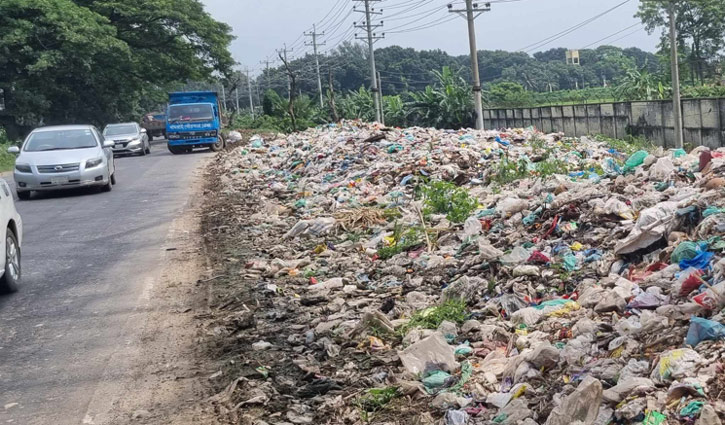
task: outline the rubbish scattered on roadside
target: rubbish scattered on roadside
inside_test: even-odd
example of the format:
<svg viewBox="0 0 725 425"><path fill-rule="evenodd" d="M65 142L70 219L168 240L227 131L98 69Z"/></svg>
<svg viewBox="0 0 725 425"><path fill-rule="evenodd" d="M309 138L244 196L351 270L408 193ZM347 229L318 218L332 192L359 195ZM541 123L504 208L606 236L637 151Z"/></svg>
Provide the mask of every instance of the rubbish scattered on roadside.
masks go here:
<svg viewBox="0 0 725 425"><path fill-rule="evenodd" d="M500 131L446 131L422 128L390 129L359 122L344 122L286 136L258 138L218 155L211 167L212 182L206 231L220 250L218 285L226 298L218 299L220 324L209 333L222 341L227 382L234 382L222 393L220 408L243 423L375 423L555 425L578 424L718 424L725 415L725 224L725 147L713 152L702 146L688 152L658 148L626 155L603 141L540 133L531 128Z"/></svg>

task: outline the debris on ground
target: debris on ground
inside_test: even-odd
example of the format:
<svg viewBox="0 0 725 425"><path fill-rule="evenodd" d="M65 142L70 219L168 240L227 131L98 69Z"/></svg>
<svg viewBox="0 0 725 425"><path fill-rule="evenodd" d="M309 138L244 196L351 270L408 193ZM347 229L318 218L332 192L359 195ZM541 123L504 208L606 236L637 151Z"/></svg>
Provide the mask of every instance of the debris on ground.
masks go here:
<svg viewBox="0 0 725 425"><path fill-rule="evenodd" d="M391 129L355 121L315 128L288 136L256 137L217 156L209 171L208 207L204 222L208 246L216 256L215 325L208 330L220 358L225 386L212 401L232 423L251 424L676 424L721 424L725 413L725 149L696 148L690 152L654 148L626 153L602 140L541 133L531 128L500 131L446 131L422 128Z"/></svg>

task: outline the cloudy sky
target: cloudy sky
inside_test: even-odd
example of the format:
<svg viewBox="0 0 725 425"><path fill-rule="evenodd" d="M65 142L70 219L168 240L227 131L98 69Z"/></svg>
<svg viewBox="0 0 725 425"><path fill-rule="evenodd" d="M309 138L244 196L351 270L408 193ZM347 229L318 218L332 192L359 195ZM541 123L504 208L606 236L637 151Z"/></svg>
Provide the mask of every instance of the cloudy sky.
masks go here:
<svg viewBox="0 0 725 425"><path fill-rule="evenodd" d="M611 44L622 47L635 46L652 52L656 47L659 35L648 35L635 16L639 0L499 0L491 5L493 10L477 18L477 39L479 49L525 50L531 53L555 47L580 48ZM202 0L214 17L231 25L237 38L231 46L236 61L257 71L263 66L258 63L268 57L272 59L284 43L294 48L293 56L300 56L313 48L304 46L301 34L312 29L313 22L318 24L318 31L325 30L326 35L319 38L327 43L323 51L363 32L352 29L353 23L363 20L361 14L352 12L353 5L363 3L351 0ZM377 31L386 33L385 39L378 42L377 47L397 45L419 49L441 49L452 54L468 54L468 40L465 20L447 12L446 4L453 2L455 8L462 7L462 0L381 0L374 7L383 10L382 18L384 27ZM583 24L580 28L566 31L579 24ZM605 12L607 13L596 19L591 19ZM554 40L546 39L556 35Z"/></svg>

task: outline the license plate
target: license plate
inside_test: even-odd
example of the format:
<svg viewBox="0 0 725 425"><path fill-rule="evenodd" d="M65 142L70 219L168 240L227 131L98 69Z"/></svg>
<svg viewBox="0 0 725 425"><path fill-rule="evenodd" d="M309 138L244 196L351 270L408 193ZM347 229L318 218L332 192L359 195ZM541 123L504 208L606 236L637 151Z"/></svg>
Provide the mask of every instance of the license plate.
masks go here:
<svg viewBox="0 0 725 425"><path fill-rule="evenodd" d="M51 179L51 183L55 185L58 185L65 184L69 182L69 177L65 176L61 176L63 177L52 177Z"/></svg>

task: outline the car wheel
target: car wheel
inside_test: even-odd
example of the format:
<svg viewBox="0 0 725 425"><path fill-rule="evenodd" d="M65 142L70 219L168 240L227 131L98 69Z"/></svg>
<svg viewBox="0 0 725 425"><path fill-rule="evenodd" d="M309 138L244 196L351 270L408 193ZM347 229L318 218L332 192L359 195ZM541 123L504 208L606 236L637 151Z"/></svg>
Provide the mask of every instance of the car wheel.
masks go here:
<svg viewBox="0 0 725 425"><path fill-rule="evenodd" d="M151 153L150 146L150 141L147 145L146 150L146 154L150 154Z"/></svg>
<svg viewBox="0 0 725 425"><path fill-rule="evenodd" d="M116 173L112 174L110 180L111 178L111 181L112 185L116 185L116 179L115 174Z"/></svg>
<svg viewBox="0 0 725 425"><path fill-rule="evenodd" d="M109 178L108 182L106 185L102 186L101 191L104 192L111 192L113 187L113 176L112 174Z"/></svg>
<svg viewBox="0 0 725 425"><path fill-rule="evenodd" d="M31 192L29 191L17 191L17 195L20 200L29 200L31 197Z"/></svg>
<svg viewBox="0 0 725 425"><path fill-rule="evenodd" d="M147 151L145 147L143 147L142 150L139 155L141 156L145 156L147 153Z"/></svg>
<svg viewBox="0 0 725 425"><path fill-rule="evenodd" d="M182 147L180 147L168 145L168 149L172 154L177 155L181 154L185 152L185 149Z"/></svg>
<svg viewBox="0 0 725 425"><path fill-rule="evenodd" d="M222 136L218 136L218 139L216 143L210 146L210 150L213 152L217 152L222 150L224 147L224 140Z"/></svg>
<svg viewBox="0 0 725 425"><path fill-rule="evenodd" d="M21 277L21 253L17 238L12 230L8 227L6 235L5 271L3 276L0 279L0 292L7 293L11 293L17 291L19 282Z"/></svg>

